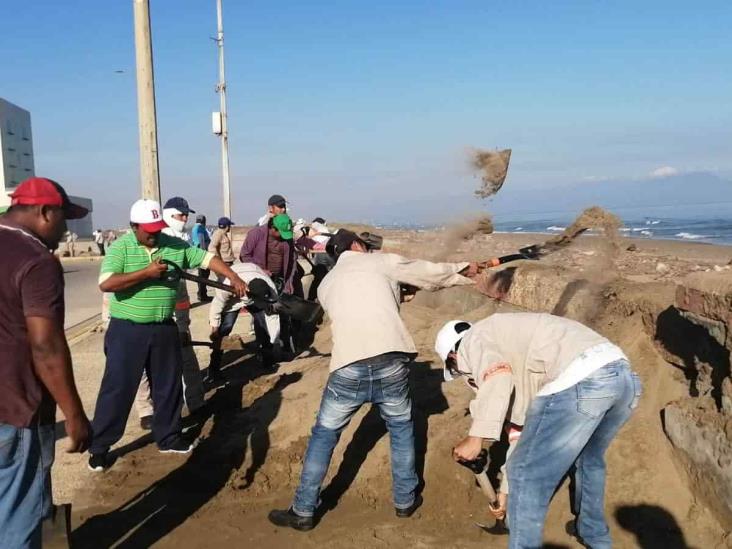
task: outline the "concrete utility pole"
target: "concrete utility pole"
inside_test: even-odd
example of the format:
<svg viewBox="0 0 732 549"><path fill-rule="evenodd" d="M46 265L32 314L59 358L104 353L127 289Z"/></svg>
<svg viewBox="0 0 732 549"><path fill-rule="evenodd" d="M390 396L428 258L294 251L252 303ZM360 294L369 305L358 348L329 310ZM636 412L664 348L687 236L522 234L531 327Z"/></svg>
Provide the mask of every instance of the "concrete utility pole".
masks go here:
<svg viewBox="0 0 732 549"><path fill-rule="evenodd" d="M135 37L137 91L138 103L139 144L141 175L141 197L160 201L160 189L156 114L151 36L149 8L149 0L133 0Z"/></svg>
<svg viewBox="0 0 732 549"><path fill-rule="evenodd" d="M222 0L217 0L217 26L218 30L216 40L218 48L219 70L219 80L216 89L220 97L220 132L222 148L222 167L223 189L223 207L224 215L231 218L231 198L228 147L228 128L226 98L226 87L224 57L224 42Z"/></svg>

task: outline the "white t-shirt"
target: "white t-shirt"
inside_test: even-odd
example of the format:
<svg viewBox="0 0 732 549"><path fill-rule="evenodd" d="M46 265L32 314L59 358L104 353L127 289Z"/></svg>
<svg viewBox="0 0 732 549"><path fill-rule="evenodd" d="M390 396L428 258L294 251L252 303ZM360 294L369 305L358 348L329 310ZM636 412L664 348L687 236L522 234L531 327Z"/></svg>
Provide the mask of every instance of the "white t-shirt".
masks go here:
<svg viewBox="0 0 732 549"><path fill-rule="evenodd" d="M612 343L606 342L592 347L580 354L556 379L542 387L536 396L546 396L560 392L573 386L586 378L597 370L615 361L623 359L627 360L626 356L621 349Z"/></svg>

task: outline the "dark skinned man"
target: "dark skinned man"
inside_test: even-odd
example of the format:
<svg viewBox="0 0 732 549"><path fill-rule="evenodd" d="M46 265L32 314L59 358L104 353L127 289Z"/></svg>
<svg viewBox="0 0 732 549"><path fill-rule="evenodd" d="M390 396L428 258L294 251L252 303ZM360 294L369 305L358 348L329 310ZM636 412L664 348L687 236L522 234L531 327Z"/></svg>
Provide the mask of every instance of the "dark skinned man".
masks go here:
<svg viewBox="0 0 732 549"><path fill-rule="evenodd" d="M64 331L64 293L63 270L53 254L66 230L66 220L84 217L89 211L72 203L60 185L45 178L32 178L21 183L12 195L11 208L0 219L0 247L5 252L0 267L0 276L4 283L0 285L0 547L41 548L41 522L52 514L50 472L55 450L55 410L58 403L66 419L66 429L69 439L68 452L83 452L89 443L90 427L75 386L70 353Z"/></svg>

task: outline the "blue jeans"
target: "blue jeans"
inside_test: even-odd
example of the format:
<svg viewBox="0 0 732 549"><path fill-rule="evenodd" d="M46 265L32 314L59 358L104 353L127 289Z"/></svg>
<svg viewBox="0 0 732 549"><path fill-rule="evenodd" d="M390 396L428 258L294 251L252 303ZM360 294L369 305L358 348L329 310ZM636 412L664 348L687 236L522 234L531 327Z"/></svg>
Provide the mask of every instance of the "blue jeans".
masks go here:
<svg viewBox="0 0 732 549"><path fill-rule="evenodd" d="M402 353L388 353L348 365L330 374L323 396L320 409L307 449L299 486L295 494L292 510L300 516L313 516L318 503L321 486L328 469L334 449L342 431L359 408L367 401L378 406L390 435L393 494L395 508L406 509L414 503L418 480L415 468L414 427L411 413L412 405L409 389L407 364L410 360L409 356Z"/></svg>
<svg viewBox="0 0 732 549"><path fill-rule="evenodd" d="M611 548L611 540L605 516L604 499L606 466L604 456L606 450L619 430L628 420L640 397L641 385L638 376L632 372L627 361L619 360L601 368L574 386L555 394L535 398L528 411L521 437L507 465L509 485L508 516L510 530L509 549L541 549L544 522L550 500L557 487L572 466L576 465L575 496L575 509L578 513L577 532L587 544L595 549Z"/></svg>
<svg viewBox="0 0 732 549"><path fill-rule="evenodd" d="M20 428L0 422L0 547L5 548L20 549L41 548L42 521L51 515L52 507L51 478L50 474L55 452L55 438L54 425L33 425L27 428Z"/></svg>

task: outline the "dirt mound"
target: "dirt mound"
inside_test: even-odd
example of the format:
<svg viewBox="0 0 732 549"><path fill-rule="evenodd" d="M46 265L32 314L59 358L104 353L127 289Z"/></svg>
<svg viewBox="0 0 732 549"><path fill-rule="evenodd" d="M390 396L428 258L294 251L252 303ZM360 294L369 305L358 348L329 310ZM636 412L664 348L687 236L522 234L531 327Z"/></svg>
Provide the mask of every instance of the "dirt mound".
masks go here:
<svg viewBox="0 0 732 549"><path fill-rule="evenodd" d="M482 184L481 188L475 191L476 196L483 199L495 195L501 188L506 178L511 156L511 149L507 149L499 151L489 151L477 149L473 153L471 159L471 166L481 174Z"/></svg>

